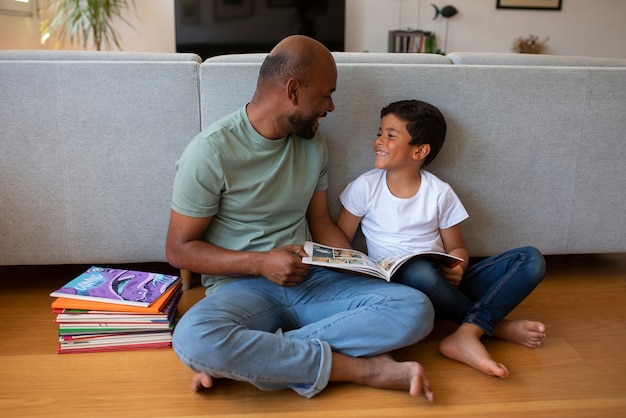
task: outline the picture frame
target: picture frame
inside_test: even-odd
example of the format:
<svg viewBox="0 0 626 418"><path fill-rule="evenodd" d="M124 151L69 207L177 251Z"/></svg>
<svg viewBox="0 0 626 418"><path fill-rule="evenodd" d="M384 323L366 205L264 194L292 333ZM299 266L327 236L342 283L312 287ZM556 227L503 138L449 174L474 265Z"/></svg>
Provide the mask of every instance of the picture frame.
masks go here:
<svg viewBox="0 0 626 418"><path fill-rule="evenodd" d="M562 0L496 0L496 9L521 9L542 10L546 10L557 11L561 10L562 4Z"/></svg>
<svg viewBox="0 0 626 418"><path fill-rule="evenodd" d="M220 20L237 19L251 17L253 16L253 0L214 0L214 16L216 20Z"/></svg>

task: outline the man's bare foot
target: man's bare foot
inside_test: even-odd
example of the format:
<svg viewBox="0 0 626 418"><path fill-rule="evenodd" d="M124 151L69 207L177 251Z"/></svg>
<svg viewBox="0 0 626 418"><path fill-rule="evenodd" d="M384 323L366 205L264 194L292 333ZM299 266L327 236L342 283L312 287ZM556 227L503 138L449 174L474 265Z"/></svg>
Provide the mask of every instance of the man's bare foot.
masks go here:
<svg viewBox="0 0 626 418"><path fill-rule="evenodd" d="M373 387L389 389L408 389L411 396L423 395L427 400L432 402L434 398L429 382L426 377L423 367L418 363L413 361L401 362L396 362L390 354L384 354L367 358L354 358L333 352L333 367L331 373L331 381L348 381Z"/></svg>
<svg viewBox="0 0 626 418"><path fill-rule="evenodd" d="M503 378L507 377L509 373L504 365L493 360L480 340L480 337L484 334L483 330L476 326L468 323L463 323L456 331L442 340L439 347L441 353L447 357L469 365L486 374Z"/></svg>
<svg viewBox="0 0 626 418"><path fill-rule="evenodd" d="M213 385L213 381L212 377L203 373L195 373L192 382L192 390L196 392L205 389L211 388Z"/></svg>
<svg viewBox="0 0 626 418"><path fill-rule="evenodd" d="M545 331L545 325L541 322L525 320L512 320L504 319L495 326L493 336L503 340L513 342L527 347L534 348L538 347L546 336Z"/></svg>

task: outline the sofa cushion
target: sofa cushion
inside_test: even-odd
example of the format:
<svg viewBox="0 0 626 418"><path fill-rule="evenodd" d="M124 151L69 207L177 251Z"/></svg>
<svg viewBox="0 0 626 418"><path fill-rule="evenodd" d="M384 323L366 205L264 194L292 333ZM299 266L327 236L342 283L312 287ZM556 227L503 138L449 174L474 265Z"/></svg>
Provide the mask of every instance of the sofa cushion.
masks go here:
<svg viewBox="0 0 626 418"><path fill-rule="evenodd" d="M135 54L113 54L119 59L99 60L100 55L46 51L32 60L20 53L1 54L0 69L0 182L3 220L0 224L0 265L31 264L105 263L148 261L165 261L164 243L168 221L175 162L190 139L199 132L198 60L191 56L170 56Z"/></svg>

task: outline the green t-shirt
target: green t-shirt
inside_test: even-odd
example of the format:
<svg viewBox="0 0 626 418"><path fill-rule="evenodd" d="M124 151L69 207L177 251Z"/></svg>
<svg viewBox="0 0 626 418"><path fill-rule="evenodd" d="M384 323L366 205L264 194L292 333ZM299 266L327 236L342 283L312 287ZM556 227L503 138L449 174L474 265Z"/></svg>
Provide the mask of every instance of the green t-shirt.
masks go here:
<svg viewBox="0 0 626 418"><path fill-rule="evenodd" d="M319 131L313 139L307 140L292 134L282 139L268 140L256 132L250 123L244 107L212 124L193 139L177 163L177 173L174 181L172 207L175 212L192 217L214 217L203 235L204 240L218 246L232 250L265 251L282 245L303 244L310 236L305 216L307 208L314 192L327 189L327 153L324 140ZM209 288L224 281L225 277L203 276L203 285Z"/></svg>

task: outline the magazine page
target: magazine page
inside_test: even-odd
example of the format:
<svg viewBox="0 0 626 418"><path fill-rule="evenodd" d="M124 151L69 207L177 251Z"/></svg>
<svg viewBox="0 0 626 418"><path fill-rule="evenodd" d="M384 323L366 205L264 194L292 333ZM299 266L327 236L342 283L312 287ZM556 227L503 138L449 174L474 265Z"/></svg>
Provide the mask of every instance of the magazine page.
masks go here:
<svg viewBox="0 0 626 418"><path fill-rule="evenodd" d="M349 270L371 275L388 280L386 276L376 263L367 257L367 255L357 250L331 247L308 241L304 245L305 250L309 256L302 259L303 263L322 266Z"/></svg>
<svg viewBox="0 0 626 418"><path fill-rule="evenodd" d="M379 259L377 263L381 269L385 271L388 276L390 277L407 261L415 257L425 257L434 262L443 266L452 267L463 262L464 260L458 257L449 254L438 252L422 252L424 253L411 254L400 256L393 255Z"/></svg>

